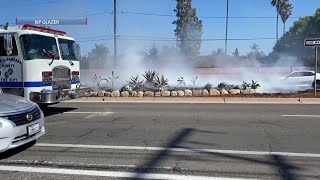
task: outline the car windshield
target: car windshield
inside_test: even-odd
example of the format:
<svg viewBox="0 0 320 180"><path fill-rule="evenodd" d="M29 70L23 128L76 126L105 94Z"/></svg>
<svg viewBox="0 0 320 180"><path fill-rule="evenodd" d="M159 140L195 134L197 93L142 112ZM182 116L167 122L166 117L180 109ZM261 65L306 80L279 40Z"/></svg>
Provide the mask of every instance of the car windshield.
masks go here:
<svg viewBox="0 0 320 180"><path fill-rule="evenodd" d="M75 42L71 40L63 39L59 38L58 41L60 49L61 54L61 58L64 60L78 60L78 51L76 47L76 43Z"/></svg>
<svg viewBox="0 0 320 180"><path fill-rule="evenodd" d="M22 49L23 51L23 56L25 60L40 59L52 59L51 57L46 54L51 51L55 54L55 59L59 59L59 55L57 47L56 39L53 37L43 36L41 35L32 34L28 35L22 35L20 36Z"/></svg>

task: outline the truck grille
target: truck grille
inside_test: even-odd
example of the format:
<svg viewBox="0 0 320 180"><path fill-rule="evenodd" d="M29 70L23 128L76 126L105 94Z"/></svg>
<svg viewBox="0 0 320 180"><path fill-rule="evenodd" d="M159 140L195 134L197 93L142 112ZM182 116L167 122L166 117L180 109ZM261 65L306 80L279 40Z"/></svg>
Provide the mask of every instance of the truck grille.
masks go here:
<svg viewBox="0 0 320 180"><path fill-rule="evenodd" d="M38 107L36 107L31 110L20 114L18 114L7 116L8 119L16 124L16 126L18 126L26 124L34 121L39 119L41 116L41 115L40 111ZM27 114L29 114L29 112L32 116L32 120L28 120L27 118Z"/></svg>
<svg viewBox="0 0 320 180"><path fill-rule="evenodd" d="M58 67L53 68L52 88L53 90L70 89L71 87L71 72L69 68L65 67L58 66Z"/></svg>

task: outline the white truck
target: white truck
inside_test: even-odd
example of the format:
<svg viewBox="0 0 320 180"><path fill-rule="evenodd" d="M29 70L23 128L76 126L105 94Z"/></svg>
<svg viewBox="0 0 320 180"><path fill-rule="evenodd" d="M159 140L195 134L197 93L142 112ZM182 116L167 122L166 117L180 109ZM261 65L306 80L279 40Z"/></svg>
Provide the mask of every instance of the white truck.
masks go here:
<svg viewBox="0 0 320 180"><path fill-rule="evenodd" d="M25 97L27 99L35 102L43 106L54 104L66 99L81 97L90 90L80 84L80 73L79 52L76 46L74 38L68 37L66 33L61 31L45 28L27 24L22 26L9 27L6 29L0 29L0 91Z"/></svg>

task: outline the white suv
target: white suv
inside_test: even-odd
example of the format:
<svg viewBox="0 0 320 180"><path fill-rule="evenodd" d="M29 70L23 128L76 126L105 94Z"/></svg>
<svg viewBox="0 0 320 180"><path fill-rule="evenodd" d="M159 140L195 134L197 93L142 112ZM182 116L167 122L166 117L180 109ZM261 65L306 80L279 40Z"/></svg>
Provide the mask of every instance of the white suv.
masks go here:
<svg viewBox="0 0 320 180"><path fill-rule="evenodd" d="M28 143L37 139L41 136L45 134L44 121L44 116L41 110L38 105L19 96L8 94L0 94L0 153L5 151Z"/></svg>
<svg viewBox="0 0 320 180"><path fill-rule="evenodd" d="M312 88L312 86L314 82L314 71L295 71L290 73L283 78L284 81L290 85L299 86L297 87L306 88ZM320 80L320 73L317 73L317 80Z"/></svg>

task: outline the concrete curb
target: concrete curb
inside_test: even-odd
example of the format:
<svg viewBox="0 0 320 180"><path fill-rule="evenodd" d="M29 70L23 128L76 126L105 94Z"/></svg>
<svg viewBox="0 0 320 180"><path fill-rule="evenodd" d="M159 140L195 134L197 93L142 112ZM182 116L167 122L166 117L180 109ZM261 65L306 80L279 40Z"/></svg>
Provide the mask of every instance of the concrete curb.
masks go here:
<svg viewBox="0 0 320 180"><path fill-rule="evenodd" d="M246 98L228 97L230 98L218 97L213 98L207 97L139 97L141 98L133 97L82 97L84 98L75 99L63 102L70 103L171 103L194 104L320 104L320 98Z"/></svg>

